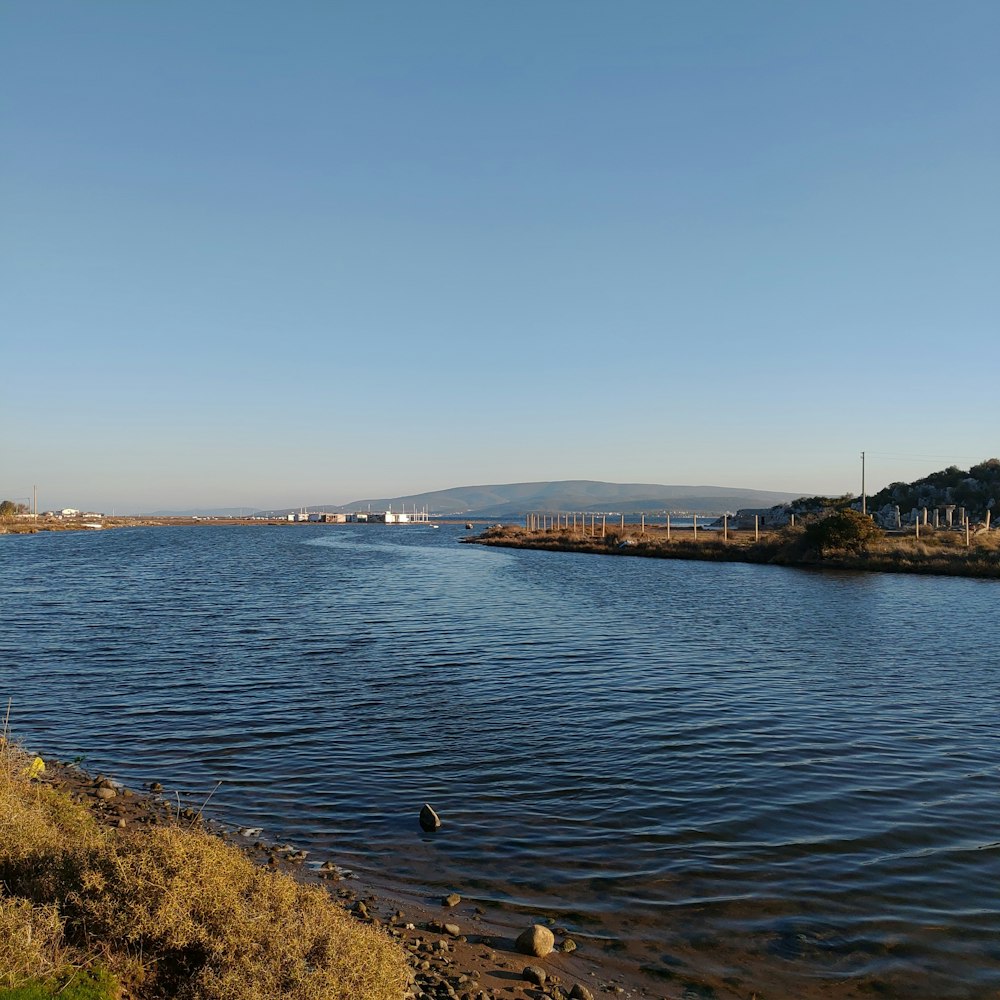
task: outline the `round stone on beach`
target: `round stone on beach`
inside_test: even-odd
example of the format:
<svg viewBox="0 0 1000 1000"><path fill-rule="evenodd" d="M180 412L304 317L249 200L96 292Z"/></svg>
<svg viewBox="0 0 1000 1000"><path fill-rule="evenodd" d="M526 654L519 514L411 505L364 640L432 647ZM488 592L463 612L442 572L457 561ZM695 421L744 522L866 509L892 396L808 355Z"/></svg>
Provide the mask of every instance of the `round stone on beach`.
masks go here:
<svg viewBox="0 0 1000 1000"><path fill-rule="evenodd" d="M452 893L442 898L442 905L448 907L453 907L459 904L462 900L461 896L456 893Z"/></svg>
<svg viewBox="0 0 1000 1000"><path fill-rule="evenodd" d="M117 793L114 788L101 786L97 788L95 793L97 798L104 800L109 800L117 797Z"/></svg>
<svg viewBox="0 0 1000 1000"><path fill-rule="evenodd" d="M459 937L461 933L459 925L452 923L445 923L443 926L444 931L452 937Z"/></svg>
<svg viewBox="0 0 1000 1000"><path fill-rule="evenodd" d="M566 937L559 948L564 953L570 953L576 950L577 946L575 942L572 938Z"/></svg>
<svg viewBox="0 0 1000 1000"><path fill-rule="evenodd" d="M547 978L545 970L537 966L529 965L523 969L522 978L540 987L544 986Z"/></svg>
<svg viewBox="0 0 1000 1000"><path fill-rule="evenodd" d="M441 821L438 815L429 804L424 804L419 815L419 821L421 826L425 831L430 832L436 831L441 825Z"/></svg>
<svg viewBox="0 0 1000 1000"><path fill-rule="evenodd" d="M578 983L575 983L570 993L571 1000L594 1000L592 992L586 987Z"/></svg>
<svg viewBox="0 0 1000 1000"><path fill-rule="evenodd" d="M517 938L515 944L518 951L524 954L543 957L551 952L554 946L554 937L550 929L536 923L521 933Z"/></svg>

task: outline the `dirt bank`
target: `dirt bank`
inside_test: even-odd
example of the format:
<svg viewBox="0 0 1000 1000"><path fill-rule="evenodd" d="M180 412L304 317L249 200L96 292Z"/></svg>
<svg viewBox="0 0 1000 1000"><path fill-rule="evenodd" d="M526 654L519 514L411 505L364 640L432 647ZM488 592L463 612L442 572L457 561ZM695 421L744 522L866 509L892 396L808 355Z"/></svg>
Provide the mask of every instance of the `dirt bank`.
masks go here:
<svg viewBox="0 0 1000 1000"><path fill-rule="evenodd" d="M993 530L971 537L967 548L964 532L923 530L919 539L910 534L886 534L860 549L819 552L808 545L801 526L770 531L757 538L754 531L729 531L726 538L720 531L650 528L641 531L637 524L590 534L581 529L530 530L516 525L502 525L462 540L471 543L492 546L607 555L722 562L739 562L813 569L928 574L1000 579L1000 532Z"/></svg>

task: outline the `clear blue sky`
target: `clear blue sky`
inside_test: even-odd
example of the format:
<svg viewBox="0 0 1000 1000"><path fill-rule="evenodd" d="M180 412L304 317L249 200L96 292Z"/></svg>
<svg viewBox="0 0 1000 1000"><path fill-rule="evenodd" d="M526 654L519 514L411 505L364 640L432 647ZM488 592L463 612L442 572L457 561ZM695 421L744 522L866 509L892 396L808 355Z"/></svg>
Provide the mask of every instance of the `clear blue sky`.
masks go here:
<svg viewBox="0 0 1000 1000"><path fill-rule="evenodd" d="M996 0L837 2L506 0L502 3L439 2L10 0L0 8L2 323L0 494L25 497L37 483L41 505L131 510L159 507L292 506L482 483L579 478L842 493L860 487L860 450L867 450L870 488L1000 454L1000 4Z"/></svg>

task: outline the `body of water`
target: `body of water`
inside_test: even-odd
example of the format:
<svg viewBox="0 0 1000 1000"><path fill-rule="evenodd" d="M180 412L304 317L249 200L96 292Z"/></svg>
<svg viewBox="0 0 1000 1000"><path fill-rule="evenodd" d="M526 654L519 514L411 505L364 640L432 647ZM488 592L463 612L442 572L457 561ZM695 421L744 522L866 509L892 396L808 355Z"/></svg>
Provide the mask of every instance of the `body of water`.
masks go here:
<svg viewBox="0 0 1000 1000"><path fill-rule="evenodd" d="M207 811L236 823L252 825L356 870L428 892L459 890L466 899L556 919L588 950L606 950L666 995L747 996L994 998L1000 990L1000 690L998 584L992 581L812 572L767 567L534 552L459 545L461 528L297 525L140 529L0 538L0 695L13 698L12 730L32 748L138 784L153 780L206 795L221 780ZM415 817L426 800L445 821L437 835L421 834Z"/></svg>

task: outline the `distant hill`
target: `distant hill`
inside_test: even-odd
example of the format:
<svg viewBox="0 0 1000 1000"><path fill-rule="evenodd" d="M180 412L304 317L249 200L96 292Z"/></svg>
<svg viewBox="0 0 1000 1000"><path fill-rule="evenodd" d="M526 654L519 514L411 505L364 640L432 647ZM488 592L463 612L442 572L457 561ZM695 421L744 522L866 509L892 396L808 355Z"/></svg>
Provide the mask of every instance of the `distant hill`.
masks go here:
<svg viewBox="0 0 1000 1000"><path fill-rule="evenodd" d="M360 499L345 505L316 505L309 508L312 512L347 512L359 510L409 510L426 508L431 516L506 519L515 519L530 511L569 511L602 513L650 513L666 511L716 515L746 507L766 508L794 499L800 494L726 487L649 484L621 484L582 480L494 485L468 486L405 496ZM257 513L279 515L292 512L296 508Z"/></svg>

